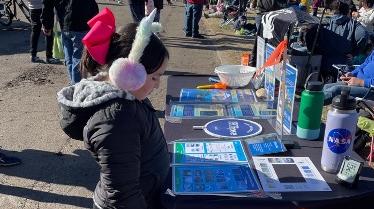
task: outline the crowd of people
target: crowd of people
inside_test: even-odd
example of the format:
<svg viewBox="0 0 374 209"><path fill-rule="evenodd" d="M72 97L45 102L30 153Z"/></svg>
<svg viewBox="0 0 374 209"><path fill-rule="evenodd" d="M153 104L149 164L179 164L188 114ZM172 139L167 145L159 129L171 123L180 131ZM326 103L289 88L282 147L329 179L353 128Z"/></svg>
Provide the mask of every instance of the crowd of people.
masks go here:
<svg viewBox="0 0 374 209"><path fill-rule="evenodd" d="M161 208L160 197L169 168L169 156L166 142L153 106L147 96L155 89L159 87L161 77L167 68L169 59L169 52L157 34L161 29L160 18L164 0L128 0L133 23L117 28L113 14L107 7L99 12L98 6L95 0L86 0L84 4L77 0L29 0L30 12L32 20L30 42L31 62L44 62L37 55L37 43L42 30L46 37L46 63L57 64L57 60L52 57L51 46L53 38L53 26L56 15L62 30L62 40L64 48L65 63L71 84L58 92L58 103L61 108L61 125L64 132L72 138L82 141L100 167L100 178L96 186L93 197L93 208L103 209L108 208ZM351 0L335 0L331 7L334 13L325 29L327 35L333 33L345 40L342 44L330 41L331 36L321 36L320 46L325 45L329 42L340 47L333 47L335 51L328 51L322 64L322 69L334 62L341 62L354 57L364 50L373 32L373 0L362 0L362 6L357 12L350 10ZM342 82L325 85L325 100L331 99L338 93L342 86L351 86L351 94L355 96L365 96L374 82L374 53L370 51L362 64L351 72L348 72L341 77ZM199 33L199 22L203 13L203 7L209 3L204 0L185 0L185 21L184 28L185 36L200 39L205 37ZM258 13L255 19L259 29L263 13L286 7L283 0L257 0ZM0 165L7 166L21 164L20 160L0 153ZM222 1L219 1L215 12L219 11Z"/></svg>

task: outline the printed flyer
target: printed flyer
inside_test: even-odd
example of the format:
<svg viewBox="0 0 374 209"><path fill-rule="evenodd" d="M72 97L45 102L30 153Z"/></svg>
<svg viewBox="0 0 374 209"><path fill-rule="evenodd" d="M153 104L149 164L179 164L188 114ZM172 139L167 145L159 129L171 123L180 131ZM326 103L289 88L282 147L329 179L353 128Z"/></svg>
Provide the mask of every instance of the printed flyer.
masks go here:
<svg viewBox="0 0 374 209"><path fill-rule="evenodd" d="M275 67L273 66L269 67L266 67L265 70L265 80L264 85L266 92L267 100L274 100L275 94L275 78L276 80L275 73ZM271 54L275 49L272 45L268 44L266 44L266 48L265 59L267 59L269 58Z"/></svg>
<svg viewBox="0 0 374 209"><path fill-rule="evenodd" d="M246 140L247 145L250 152L252 156L258 156L288 151L280 139L278 138L277 134L273 133L274 134L267 134L251 138Z"/></svg>
<svg viewBox="0 0 374 209"><path fill-rule="evenodd" d="M235 193L258 192L260 187L256 178L248 164L237 165L233 164L224 164L220 165L206 165L184 166L183 165L177 166L173 166L173 191L175 194L196 195L207 195L221 193Z"/></svg>
<svg viewBox="0 0 374 209"><path fill-rule="evenodd" d="M264 65L265 61L265 41L262 37L258 36L257 37L257 47L256 68L258 69Z"/></svg>
<svg viewBox="0 0 374 209"><path fill-rule="evenodd" d="M215 89L190 89L182 88L180 94L180 102L196 102L219 103L227 103L250 102L254 102L255 98L251 90L249 89L235 89L231 90Z"/></svg>
<svg viewBox="0 0 374 209"><path fill-rule="evenodd" d="M316 168L311 160L307 157L252 157L263 188L265 192L298 192L321 191L331 191L331 189Z"/></svg>
<svg viewBox="0 0 374 209"><path fill-rule="evenodd" d="M253 103L251 104L235 104L227 105L227 111L229 116L236 117L245 117L262 118L260 119L269 118L274 118L276 115L276 109L271 108L267 108L269 107L267 103Z"/></svg>
<svg viewBox="0 0 374 209"><path fill-rule="evenodd" d="M174 142L172 171L173 191L176 194L184 194L189 195L198 194L203 195L220 194L237 193L258 192L260 189L260 185L256 175L248 163L248 160L240 140L230 140L210 141L201 139L197 141L180 141Z"/></svg>
<svg viewBox="0 0 374 209"><path fill-rule="evenodd" d="M278 97L277 120L280 124L281 123L283 118L283 127L286 132L286 133L291 134L292 132L293 108L295 96L296 87L297 79L297 69L291 65L287 63L286 66L285 75L284 80L281 80L280 85ZM282 95L284 91L285 95Z"/></svg>
<svg viewBox="0 0 374 209"><path fill-rule="evenodd" d="M207 163L205 162L214 163L247 163L247 158L244 151L242 144L240 140L235 140L231 141L204 141L182 142L174 142L173 164L184 164Z"/></svg>
<svg viewBox="0 0 374 209"><path fill-rule="evenodd" d="M226 110L225 105L221 104L174 104L176 105L172 105L170 115L172 117L210 117L227 116L226 114Z"/></svg>
<svg viewBox="0 0 374 209"><path fill-rule="evenodd" d="M263 119L274 118L276 115L276 110L274 109L266 103L262 102L263 103L251 103L253 104L246 103L222 104L205 104L199 103L201 104L185 103L176 103L171 106L170 117L185 118L189 118L220 117L243 117Z"/></svg>

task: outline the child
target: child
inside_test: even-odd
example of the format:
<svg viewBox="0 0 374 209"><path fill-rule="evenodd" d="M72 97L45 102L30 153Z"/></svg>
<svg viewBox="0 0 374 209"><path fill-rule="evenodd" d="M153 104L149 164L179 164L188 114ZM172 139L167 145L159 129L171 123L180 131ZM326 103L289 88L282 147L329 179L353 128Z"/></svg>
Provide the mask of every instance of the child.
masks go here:
<svg viewBox="0 0 374 209"><path fill-rule="evenodd" d="M94 204L92 208L133 208L152 209L161 208L159 195L163 192L162 187L167 175L169 167L169 159L167 145L155 111L147 97L154 88L159 88L160 78L166 70L169 58L169 54L163 43L154 33L162 30L159 23L152 23L156 13L156 9L147 17L143 18L138 27L136 23L132 23L115 33L115 22L113 14L106 8L87 23L92 27L83 40L85 46L81 69L84 79L75 85L64 88L58 93L58 101L62 111L61 127L72 138L84 140L85 147L89 150L100 167L100 178L93 195Z"/></svg>

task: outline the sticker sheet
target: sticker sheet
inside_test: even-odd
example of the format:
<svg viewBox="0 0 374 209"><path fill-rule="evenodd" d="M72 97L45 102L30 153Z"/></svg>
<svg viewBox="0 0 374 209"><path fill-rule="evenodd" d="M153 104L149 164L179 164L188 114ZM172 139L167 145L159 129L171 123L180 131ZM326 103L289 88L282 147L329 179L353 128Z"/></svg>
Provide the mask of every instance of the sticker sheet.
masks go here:
<svg viewBox="0 0 374 209"><path fill-rule="evenodd" d="M312 162L308 157L253 157L254 164L262 186L265 192L297 192L320 191L331 191L331 189L325 181Z"/></svg>

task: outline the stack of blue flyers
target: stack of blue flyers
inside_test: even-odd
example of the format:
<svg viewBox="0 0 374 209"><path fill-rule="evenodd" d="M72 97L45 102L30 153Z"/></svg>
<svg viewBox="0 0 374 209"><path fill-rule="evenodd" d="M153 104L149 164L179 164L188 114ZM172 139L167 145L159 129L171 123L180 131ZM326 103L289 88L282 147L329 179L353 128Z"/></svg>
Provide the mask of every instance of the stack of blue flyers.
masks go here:
<svg viewBox="0 0 374 209"><path fill-rule="evenodd" d="M173 175L173 191L175 194L196 195L228 194L239 193L258 192L260 188L259 182L253 170L248 163L247 157L244 151L242 144L240 140L223 140L219 141L196 141L174 142L174 148L172 169Z"/></svg>
<svg viewBox="0 0 374 209"><path fill-rule="evenodd" d="M170 116L175 117L218 117L227 116L225 105L221 104L175 104L171 106Z"/></svg>
<svg viewBox="0 0 374 209"><path fill-rule="evenodd" d="M265 103L258 103L246 104L240 103L242 104L230 104L226 106L227 110L229 116L236 117L244 117L265 118L272 118L276 117L276 109L272 109L266 108L269 106Z"/></svg>
<svg viewBox="0 0 374 209"><path fill-rule="evenodd" d="M255 98L251 90L249 89L235 89L231 90L215 89L192 89L182 88L180 94L180 102L195 102L218 103L227 103L250 102L254 102Z"/></svg>
<svg viewBox="0 0 374 209"><path fill-rule="evenodd" d="M170 117L175 117L185 118L208 117L237 117L260 118L272 118L276 117L276 109L268 109L266 103L251 103L253 104L245 103L223 104L189 103L175 103L171 105Z"/></svg>

